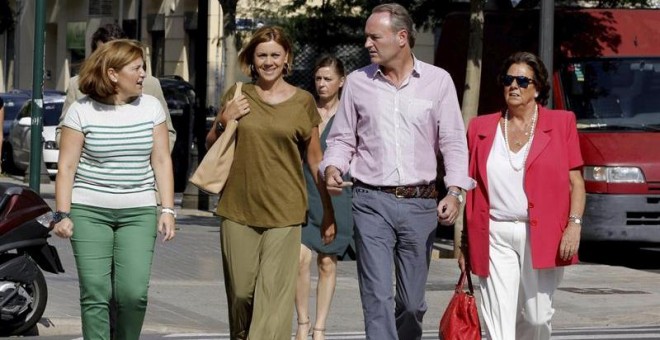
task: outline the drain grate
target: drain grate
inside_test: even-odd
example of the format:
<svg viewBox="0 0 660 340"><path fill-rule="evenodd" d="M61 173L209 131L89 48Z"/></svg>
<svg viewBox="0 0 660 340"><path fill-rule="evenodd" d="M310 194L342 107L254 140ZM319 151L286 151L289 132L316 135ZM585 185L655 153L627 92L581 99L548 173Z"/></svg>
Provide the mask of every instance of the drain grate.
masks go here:
<svg viewBox="0 0 660 340"><path fill-rule="evenodd" d="M633 290L625 290L609 288L584 288L566 287L562 287L557 289L564 291L577 294L590 295L620 295L643 294L651 294L648 292Z"/></svg>

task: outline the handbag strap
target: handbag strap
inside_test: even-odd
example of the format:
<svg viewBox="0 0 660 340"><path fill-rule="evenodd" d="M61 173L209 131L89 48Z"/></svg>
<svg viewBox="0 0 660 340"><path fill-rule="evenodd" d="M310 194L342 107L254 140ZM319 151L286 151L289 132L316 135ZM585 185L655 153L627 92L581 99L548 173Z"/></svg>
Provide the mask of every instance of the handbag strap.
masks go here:
<svg viewBox="0 0 660 340"><path fill-rule="evenodd" d="M461 274L455 290L458 292L463 291L464 284L466 279L467 279L469 292L472 296L474 294L474 290L472 281L469 268L466 268L466 270L461 272Z"/></svg>
<svg viewBox="0 0 660 340"><path fill-rule="evenodd" d="M236 85L235 91L233 97L233 99L236 99L241 93L241 91L243 83L241 82L237 82Z"/></svg>

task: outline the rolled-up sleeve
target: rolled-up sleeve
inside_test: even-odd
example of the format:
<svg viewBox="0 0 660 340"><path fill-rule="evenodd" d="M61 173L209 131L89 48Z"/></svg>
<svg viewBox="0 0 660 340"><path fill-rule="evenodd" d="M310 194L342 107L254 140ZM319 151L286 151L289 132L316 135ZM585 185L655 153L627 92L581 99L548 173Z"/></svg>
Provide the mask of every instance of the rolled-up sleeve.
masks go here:
<svg viewBox="0 0 660 340"><path fill-rule="evenodd" d="M475 188L476 184L474 180L468 176L468 151L465 127L459 106L453 82L450 77L447 76L441 87L440 99L438 121L438 147L441 153L444 162L445 172L444 182L446 187L456 186L468 191Z"/></svg>
<svg viewBox="0 0 660 340"><path fill-rule="evenodd" d="M326 140L327 146L324 156L319 168L320 173L324 178L325 170L328 166L334 166L340 170L343 175L348 172L351 160L355 153L357 140L356 135L357 113L352 98L350 80L350 76L345 83L342 97L330 131Z"/></svg>

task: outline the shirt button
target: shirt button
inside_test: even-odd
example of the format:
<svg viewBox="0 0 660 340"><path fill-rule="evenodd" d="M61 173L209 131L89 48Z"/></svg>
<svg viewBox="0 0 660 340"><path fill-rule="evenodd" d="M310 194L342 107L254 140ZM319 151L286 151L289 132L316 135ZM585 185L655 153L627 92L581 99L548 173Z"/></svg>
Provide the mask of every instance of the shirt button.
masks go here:
<svg viewBox="0 0 660 340"><path fill-rule="evenodd" d="M530 224L531 226L535 226L537 225L537 221L536 219L532 219L531 221L530 219Z"/></svg>
<svg viewBox="0 0 660 340"><path fill-rule="evenodd" d="M529 209L534 208L534 204L530 202L529 204L528 202L528 208L531 208Z"/></svg>

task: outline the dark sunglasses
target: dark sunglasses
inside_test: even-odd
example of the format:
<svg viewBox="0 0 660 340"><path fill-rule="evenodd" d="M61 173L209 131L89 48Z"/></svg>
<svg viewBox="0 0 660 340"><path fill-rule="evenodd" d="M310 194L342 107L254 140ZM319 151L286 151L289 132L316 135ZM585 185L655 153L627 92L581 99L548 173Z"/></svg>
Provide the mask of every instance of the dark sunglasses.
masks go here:
<svg viewBox="0 0 660 340"><path fill-rule="evenodd" d="M519 76L506 75L502 76L501 81L504 86L508 86L512 85L514 79L521 88L526 88L528 87L530 83L534 83L536 82L532 79L524 76Z"/></svg>

